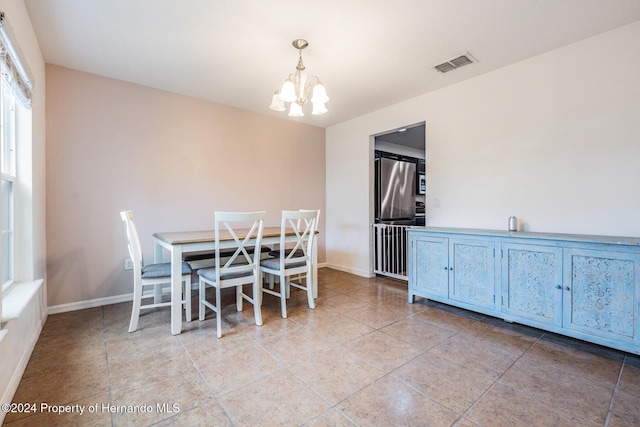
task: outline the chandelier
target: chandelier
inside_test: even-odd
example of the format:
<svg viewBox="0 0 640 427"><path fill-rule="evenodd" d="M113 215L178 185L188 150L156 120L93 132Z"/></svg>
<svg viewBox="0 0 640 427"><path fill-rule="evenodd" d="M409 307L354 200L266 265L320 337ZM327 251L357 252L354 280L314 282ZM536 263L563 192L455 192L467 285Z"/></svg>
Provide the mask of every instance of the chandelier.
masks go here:
<svg viewBox="0 0 640 427"><path fill-rule="evenodd" d="M297 39L292 42L293 47L299 50L299 60L294 74L290 74L280 88L274 93L269 109L276 111L286 111L285 103L290 103L288 115L292 117L299 117L304 116L302 108L307 102L310 92L312 93L311 102L313 105L312 114L317 115L326 113L328 111L325 104L329 100L324 86L317 76L308 77L304 72L305 68L302 58L302 50L308 46L308 42L303 39Z"/></svg>

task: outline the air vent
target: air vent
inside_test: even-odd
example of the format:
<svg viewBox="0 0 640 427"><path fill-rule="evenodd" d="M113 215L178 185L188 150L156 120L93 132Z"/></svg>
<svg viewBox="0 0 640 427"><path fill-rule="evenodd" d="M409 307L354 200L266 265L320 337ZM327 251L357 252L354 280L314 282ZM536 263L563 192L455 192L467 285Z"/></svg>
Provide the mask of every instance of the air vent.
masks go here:
<svg viewBox="0 0 640 427"><path fill-rule="evenodd" d="M434 68L441 73L445 73L475 62L477 62L470 54L465 53L457 57L449 60L441 64L435 66Z"/></svg>

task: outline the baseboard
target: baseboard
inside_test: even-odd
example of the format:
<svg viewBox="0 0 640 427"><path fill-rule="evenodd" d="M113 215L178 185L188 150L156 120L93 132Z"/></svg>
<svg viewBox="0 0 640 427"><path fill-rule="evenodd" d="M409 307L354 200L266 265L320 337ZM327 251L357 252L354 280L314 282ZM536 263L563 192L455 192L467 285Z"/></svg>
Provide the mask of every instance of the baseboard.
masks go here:
<svg viewBox="0 0 640 427"><path fill-rule="evenodd" d="M47 307L47 315L80 310L125 302L133 301L133 293L101 298L70 303ZM192 290L198 290L198 281L192 281ZM329 267L326 263L319 263L317 268ZM330 267L334 268L339 269L338 267Z"/></svg>
<svg viewBox="0 0 640 427"><path fill-rule="evenodd" d="M120 295L76 302L47 307L47 311L48 315L60 313L80 310L125 302L132 301L133 297L133 293Z"/></svg>
<svg viewBox="0 0 640 427"><path fill-rule="evenodd" d="M324 266L333 269L345 272L356 275L362 277L368 278L372 278L376 276L375 275L374 273L370 271L365 271L341 266L327 263L325 263Z"/></svg>

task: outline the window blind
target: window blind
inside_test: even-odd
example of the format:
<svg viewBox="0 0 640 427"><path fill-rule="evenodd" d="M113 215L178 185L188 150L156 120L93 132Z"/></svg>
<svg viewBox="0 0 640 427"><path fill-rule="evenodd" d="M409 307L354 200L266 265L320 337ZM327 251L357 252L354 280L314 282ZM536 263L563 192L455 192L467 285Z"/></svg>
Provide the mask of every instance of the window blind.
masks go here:
<svg viewBox="0 0 640 427"><path fill-rule="evenodd" d="M18 45L14 42L15 38L12 30L6 19L4 12L0 12L0 57L6 67L4 68L2 78L7 82L9 86L24 103L30 105L32 96L33 80L27 64L22 55Z"/></svg>

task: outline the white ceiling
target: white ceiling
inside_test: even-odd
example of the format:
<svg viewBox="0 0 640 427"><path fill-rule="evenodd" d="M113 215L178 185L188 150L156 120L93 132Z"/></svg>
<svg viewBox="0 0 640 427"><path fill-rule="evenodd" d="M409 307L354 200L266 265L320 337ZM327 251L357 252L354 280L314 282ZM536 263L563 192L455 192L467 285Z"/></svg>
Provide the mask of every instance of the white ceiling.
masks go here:
<svg viewBox="0 0 640 427"><path fill-rule="evenodd" d="M53 64L288 119L285 113L272 112L268 107L272 94L297 65L297 51L290 45L295 38L306 38L310 44L302 53L307 73L322 78L329 96L328 114L312 117L309 106L305 108L305 117L291 120L326 127L457 82L557 48L640 19L640 0L325 0L321 1L245 0L25 0L46 62ZM467 51L480 62L445 74L437 73L432 67Z"/></svg>

